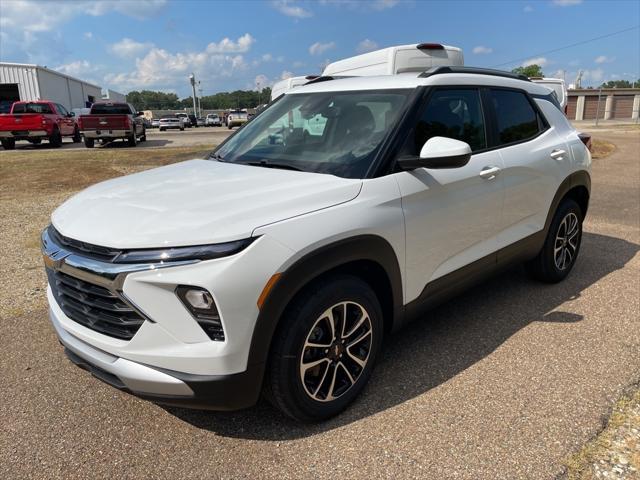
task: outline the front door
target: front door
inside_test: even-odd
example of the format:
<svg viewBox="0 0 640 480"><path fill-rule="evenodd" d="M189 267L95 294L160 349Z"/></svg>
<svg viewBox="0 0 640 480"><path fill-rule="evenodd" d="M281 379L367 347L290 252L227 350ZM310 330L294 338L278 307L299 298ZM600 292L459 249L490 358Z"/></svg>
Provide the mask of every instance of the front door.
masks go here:
<svg viewBox="0 0 640 480"><path fill-rule="evenodd" d="M430 137L439 136L457 139L468 143L474 153L466 166L452 169L430 169L422 168L395 174L401 193L406 228L405 303L417 298L428 283L475 261L495 254L503 204L503 188L501 175L502 160L498 150L487 151L487 136L480 94L476 88L448 88L435 90L429 98L409 140L414 145L408 145L415 156Z"/></svg>

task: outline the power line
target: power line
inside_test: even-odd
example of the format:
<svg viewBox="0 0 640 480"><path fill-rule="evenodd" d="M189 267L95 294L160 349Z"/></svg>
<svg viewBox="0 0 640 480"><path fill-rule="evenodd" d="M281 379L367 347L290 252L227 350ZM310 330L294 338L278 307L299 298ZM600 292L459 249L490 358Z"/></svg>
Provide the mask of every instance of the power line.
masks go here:
<svg viewBox="0 0 640 480"><path fill-rule="evenodd" d="M640 28L640 24L632 27L621 30L575 43L554 49L539 53L528 55L528 56L491 66L494 68L503 66L519 62L533 58L539 56L557 52L563 50L591 42L623 33L629 31Z"/></svg>

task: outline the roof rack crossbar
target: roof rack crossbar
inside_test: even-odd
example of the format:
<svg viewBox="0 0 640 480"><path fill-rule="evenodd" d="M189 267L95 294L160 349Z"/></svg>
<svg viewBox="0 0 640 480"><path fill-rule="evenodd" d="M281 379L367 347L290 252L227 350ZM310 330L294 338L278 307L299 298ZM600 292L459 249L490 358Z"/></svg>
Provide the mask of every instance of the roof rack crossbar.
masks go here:
<svg viewBox="0 0 640 480"><path fill-rule="evenodd" d="M501 70L475 67L453 66L435 66L423 72L418 76L421 78L425 78L439 74L443 74L456 73L488 75L516 79L530 82L530 79L524 75L513 73Z"/></svg>

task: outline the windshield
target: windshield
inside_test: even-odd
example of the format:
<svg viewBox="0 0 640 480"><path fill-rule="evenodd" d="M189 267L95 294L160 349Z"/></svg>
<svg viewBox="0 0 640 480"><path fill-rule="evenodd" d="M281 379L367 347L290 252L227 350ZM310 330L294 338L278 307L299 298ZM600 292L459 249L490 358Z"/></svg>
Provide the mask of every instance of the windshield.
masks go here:
<svg viewBox="0 0 640 480"><path fill-rule="evenodd" d="M332 92L289 94L284 96L254 119L215 152L215 159L227 162L287 168L311 172L325 173L347 178L362 178L366 175L377 149L404 107L411 90Z"/></svg>

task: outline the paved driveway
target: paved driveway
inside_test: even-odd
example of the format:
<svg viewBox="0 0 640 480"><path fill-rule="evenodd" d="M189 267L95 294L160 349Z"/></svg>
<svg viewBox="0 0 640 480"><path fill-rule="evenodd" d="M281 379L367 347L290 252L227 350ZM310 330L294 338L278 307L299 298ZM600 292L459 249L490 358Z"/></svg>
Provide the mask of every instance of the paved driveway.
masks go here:
<svg viewBox="0 0 640 480"><path fill-rule="evenodd" d="M360 400L342 416L321 425L303 426L290 422L265 403L245 412L215 413L163 408L137 399L106 386L67 362L48 322L44 304L28 316L2 310L0 329L0 469L11 478L321 478L532 479L553 478L562 471L563 461L599 430L604 416L624 387L640 379L640 266L638 253L640 212L640 134L636 131L604 134L619 147L611 157L594 162L592 199L580 258L571 276L564 283L551 286L532 282L517 268L469 291L391 338L371 381ZM25 268L39 268L37 261L25 262ZM22 259L4 258L3 262L18 262Z"/></svg>

